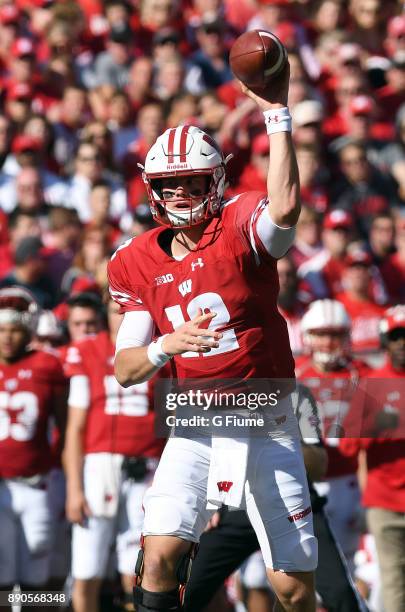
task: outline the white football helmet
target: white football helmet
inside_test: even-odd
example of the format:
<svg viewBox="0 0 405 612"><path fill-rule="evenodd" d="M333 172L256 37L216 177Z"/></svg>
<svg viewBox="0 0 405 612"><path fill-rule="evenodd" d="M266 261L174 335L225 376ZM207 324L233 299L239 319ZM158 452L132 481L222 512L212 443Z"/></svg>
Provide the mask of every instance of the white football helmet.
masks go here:
<svg viewBox="0 0 405 612"><path fill-rule="evenodd" d="M143 171L143 178L147 191L152 214L157 222L170 227L190 227L198 224L215 215L219 208L222 200L225 188L225 167L226 161L220 149L212 137L197 127L188 125L167 129L156 141L147 154ZM202 202L192 208L196 200L191 196L184 199L189 208L174 212L168 210L161 189L161 179L165 178L186 175L200 175L208 177L205 195L196 198Z"/></svg>
<svg viewBox="0 0 405 612"><path fill-rule="evenodd" d="M0 289L0 324L4 324L15 323L21 325L31 332L35 331L38 322L39 310L38 304L32 294L26 289L16 286Z"/></svg>
<svg viewBox="0 0 405 612"><path fill-rule="evenodd" d="M344 361L347 356L350 349L350 342L351 320L343 304L339 301L328 299L322 299L312 303L307 311L304 315L301 322L301 328L304 345L311 352L314 362L331 367ZM313 334L319 331L341 331L344 342L341 347L332 352L317 351L313 345Z"/></svg>

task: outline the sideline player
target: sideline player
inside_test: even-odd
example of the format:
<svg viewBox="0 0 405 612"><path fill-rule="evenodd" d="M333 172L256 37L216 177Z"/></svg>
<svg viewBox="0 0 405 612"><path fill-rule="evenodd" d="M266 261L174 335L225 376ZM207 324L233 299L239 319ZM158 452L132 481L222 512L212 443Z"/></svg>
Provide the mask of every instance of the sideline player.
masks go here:
<svg viewBox="0 0 405 612"><path fill-rule="evenodd" d="M52 414L63 434L66 414L66 386L61 365L56 357L43 351L30 349L31 336L35 329L38 311L38 306L29 292L19 287L11 287L0 290L0 590L10 590L18 583L23 591L45 588L49 576L53 529L51 512L49 506L48 476L51 465L51 455L47 429Z"/></svg>
<svg viewBox="0 0 405 612"><path fill-rule="evenodd" d="M110 294L121 306L125 316L118 335L115 370L118 381L126 387L148 379L170 359L177 379L201 379L204 383L226 379L294 379L294 364L290 349L286 324L277 309L278 280L276 262L291 247L300 210L298 172L291 136L291 121L287 105L289 76L286 71L259 97L245 87L244 92L255 101L264 114L270 145L268 193L248 192L223 201L226 160L213 139L197 127L185 126L170 129L160 136L147 154L143 175L153 216L163 226L125 243L115 253L109 265ZM259 539L271 583L282 605L278 610L312 612L315 608L314 580L313 571L317 563L317 544L313 532L310 502L297 425L288 396L278 402L283 428L262 437L251 437L244 447L243 466L227 491L220 487L222 503L228 504L231 497L239 498L235 505L246 504L248 513ZM212 453L211 439L172 437L167 444L152 485L145 498L144 558L139 560L134 597L138 612L182 609L180 587L186 583L192 544L197 542L213 511L206 508L210 474L217 468L225 475L226 453ZM155 328L162 334L152 342Z"/></svg>
<svg viewBox="0 0 405 612"><path fill-rule="evenodd" d="M142 498L151 480L162 450L163 442L154 436L154 414L150 410L148 382L124 390L114 377L113 368L115 337L122 318L115 303L111 300L108 306L109 329L70 345L66 360L66 373L70 378L69 411L64 458L67 480L67 495L66 510L67 518L73 523L72 546L73 605L75 612L94 612L99 609L98 600L102 580L106 575L111 548L116 547L118 567L124 591L132 602L133 567L138 552L143 517Z"/></svg>
<svg viewBox="0 0 405 612"><path fill-rule="evenodd" d="M315 483L318 494L327 496L328 500L325 508L333 530L347 560L350 571L354 571L354 555L358 549L360 536L360 493L357 479L358 457L344 457L339 449L339 439L342 434L342 427L344 419L349 410L355 389L361 378L368 375L370 369L364 362L352 360L350 356L350 338L351 322L344 305L335 300L324 299L313 302L303 317L301 325L304 345L311 354L297 362L296 374L311 390L317 403L322 424L322 431L328 453L328 470L323 482Z"/></svg>

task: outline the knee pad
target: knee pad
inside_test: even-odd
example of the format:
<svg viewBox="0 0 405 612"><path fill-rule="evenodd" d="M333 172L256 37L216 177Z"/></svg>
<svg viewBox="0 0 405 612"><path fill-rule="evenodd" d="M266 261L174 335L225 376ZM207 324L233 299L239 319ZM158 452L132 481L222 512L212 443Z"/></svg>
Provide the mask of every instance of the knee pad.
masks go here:
<svg viewBox="0 0 405 612"><path fill-rule="evenodd" d="M140 585L136 585L133 590L133 599L136 612L181 612L182 607L179 590L177 587L171 591L161 592L153 592L143 589Z"/></svg>
<svg viewBox="0 0 405 612"><path fill-rule="evenodd" d="M174 611L181 610L184 599L185 589L190 576L192 563L195 557L198 547L194 542L191 547L190 551L181 556L177 563L175 572L179 585L176 589L168 592L160 592L156 593L147 591L141 587L144 564L144 539L142 535L141 540L141 548L139 552L135 568L134 587L133 591L134 603L138 612L159 610L166 611Z"/></svg>

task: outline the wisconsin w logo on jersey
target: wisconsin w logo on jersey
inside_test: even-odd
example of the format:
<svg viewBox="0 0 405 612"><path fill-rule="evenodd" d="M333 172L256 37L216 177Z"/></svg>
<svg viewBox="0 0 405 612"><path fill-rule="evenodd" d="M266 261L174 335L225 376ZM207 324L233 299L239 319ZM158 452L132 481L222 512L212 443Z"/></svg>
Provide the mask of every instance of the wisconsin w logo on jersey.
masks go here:
<svg viewBox="0 0 405 612"><path fill-rule="evenodd" d="M187 280L181 283L178 287L178 289L182 296L184 297L186 294L191 293L192 289L192 281L191 279L187 279Z"/></svg>
<svg viewBox="0 0 405 612"><path fill-rule="evenodd" d="M219 492L229 492L230 488L232 487L233 483L232 481L219 481L221 482L217 482L217 484Z"/></svg>

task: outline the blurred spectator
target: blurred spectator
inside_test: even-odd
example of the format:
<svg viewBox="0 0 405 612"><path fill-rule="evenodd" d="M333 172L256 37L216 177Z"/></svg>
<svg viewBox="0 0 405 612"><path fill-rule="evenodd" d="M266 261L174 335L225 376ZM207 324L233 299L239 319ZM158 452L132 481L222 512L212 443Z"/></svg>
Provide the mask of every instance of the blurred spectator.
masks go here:
<svg viewBox="0 0 405 612"><path fill-rule="evenodd" d="M226 105L222 103L215 91L205 93L200 97L198 105L199 110L199 114L197 121L201 128L211 134L215 139L217 133L222 129L223 123L226 118L228 111L228 109Z"/></svg>
<svg viewBox="0 0 405 612"><path fill-rule="evenodd" d="M22 17L19 9L17 6L10 4L3 4L0 8L0 61L2 66L8 62L12 46L17 37L20 32L20 28L22 24Z"/></svg>
<svg viewBox="0 0 405 612"><path fill-rule="evenodd" d="M275 31L278 25L288 19L289 4L288 0L257 0L256 14L252 18L247 25L247 30L260 29L271 31Z"/></svg>
<svg viewBox="0 0 405 612"><path fill-rule="evenodd" d="M110 213L111 201L111 187L109 183L103 179L93 184L89 197L89 201L91 212L91 221L86 228L98 228L107 234L109 244L112 249L117 247L120 241L121 233L117 227L111 223ZM130 227L133 219L127 219L125 223L125 227ZM127 211L126 215L130 217L131 213Z"/></svg>
<svg viewBox="0 0 405 612"><path fill-rule="evenodd" d="M133 211L133 220L130 235L135 237L142 234L156 226L151 213L150 208L148 204L142 203L135 207Z"/></svg>
<svg viewBox="0 0 405 612"><path fill-rule="evenodd" d="M153 63L151 57L143 56L135 59L132 63L129 73L127 85L125 90L128 95L133 112L137 112L143 104L151 101L151 87L153 71Z"/></svg>
<svg viewBox="0 0 405 612"><path fill-rule="evenodd" d="M228 59L228 51L225 45L225 39L224 22L221 20L214 20L205 18L198 27L196 33L196 37L199 49L192 54L191 59L192 63L200 68L202 73L202 81L207 89L218 87L234 78L229 66Z"/></svg>
<svg viewBox="0 0 405 612"><path fill-rule="evenodd" d="M393 303L405 303L405 219L401 217L396 220L395 227L395 239L394 241L396 252L388 256L388 257L381 266L381 273L387 289L390 298Z"/></svg>
<svg viewBox="0 0 405 612"><path fill-rule="evenodd" d="M295 144L313 145L322 146L322 122L324 115L322 104L316 100L305 100L294 105L291 112L293 129L293 136Z"/></svg>
<svg viewBox="0 0 405 612"><path fill-rule="evenodd" d="M357 73L342 75L338 75L335 90L335 94L336 110L328 115L325 119L323 125L323 130L326 136L330 139L336 138L347 133L347 116L351 113L350 108L351 101L357 96L369 94L369 87L365 75L361 72Z"/></svg>
<svg viewBox="0 0 405 612"><path fill-rule="evenodd" d="M82 223L88 223L91 219L91 213L89 201L89 197L92 185L96 182L103 178L108 181L111 187L111 218L117 220L126 212L127 206L127 201L125 189L120 184L108 179L106 176L102 155L96 145L91 142L81 142L78 147L75 159L75 170L68 184L68 193L65 201L68 205L76 210Z"/></svg>
<svg viewBox="0 0 405 612"><path fill-rule="evenodd" d="M107 127L102 121L98 122L97 132L104 135L103 142L95 140L94 142L99 146L100 150L105 152L106 159L109 160L108 167L113 167L113 160L118 167L129 145L136 137L138 133L136 126L134 124L134 112L132 108L127 94L123 91L116 91L111 97L108 107L108 118ZM89 129L83 131L83 138L85 139Z"/></svg>
<svg viewBox="0 0 405 612"><path fill-rule="evenodd" d="M403 104L398 111L396 118L396 140L387 145L381 152L379 156L379 162L383 168L387 168L398 184L398 196L405 202L405 104Z"/></svg>
<svg viewBox="0 0 405 612"><path fill-rule="evenodd" d="M182 28L182 23L180 11L181 3L177 0L141 0L139 4L139 13L133 22L135 25L135 36L145 55L149 55L152 48L153 36L161 29L167 27L172 27L176 29Z"/></svg>
<svg viewBox="0 0 405 612"><path fill-rule="evenodd" d="M394 250L394 220L389 213L382 213L375 216L371 221L368 241L369 249L374 263L380 266Z"/></svg>
<svg viewBox="0 0 405 612"><path fill-rule="evenodd" d="M300 182L301 196L302 202L313 208L320 213L324 213L328 208L329 203L328 198L328 188L329 174L322 162L322 156L321 151L316 144L306 143L296 144L296 151Z"/></svg>
<svg viewBox="0 0 405 612"><path fill-rule="evenodd" d="M128 190L128 200L131 208L146 200L146 193L140 170L138 163L143 164L147 153L150 147L155 141L164 128L164 120L162 106L155 102L146 104L139 111L136 124L138 134L136 140L129 145L127 152L122 161L125 176L127 180Z"/></svg>
<svg viewBox="0 0 405 612"><path fill-rule="evenodd" d="M296 237L294 243L289 252L289 253L297 269L302 264L310 259L322 250L321 235L321 215L315 210L304 203L302 206L301 213L296 228Z"/></svg>
<svg viewBox="0 0 405 612"><path fill-rule="evenodd" d="M309 283L311 290L316 298L334 297L338 293L342 291L342 275L345 268L345 259L348 245L353 236L353 218L350 213L343 210L337 209L328 213L324 218L322 236L322 240L323 248L315 255L302 264L298 269L298 276Z"/></svg>
<svg viewBox="0 0 405 612"><path fill-rule="evenodd" d="M403 102L405 98L405 49L396 52L391 59L390 64L385 74L387 84L377 91L377 96L382 107L387 116L391 116L396 113Z"/></svg>
<svg viewBox="0 0 405 612"><path fill-rule="evenodd" d="M356 42L366 51L372 55L378 55L383 53L384 22L381 16L384 12L386 5L379 0L351 0L349 3L349 12L351 19L351 37Z"/></svg>
<svg viewBox="0 0 405 612"><path fill-rule="evenodd" d="M11 272L0 281L0 287L20 286L30 291L40 306L49 309L55 305L55 291L47 274L47 268L45 254L41 240L35 237L25 237L16 246L14 257L15 266L13 271Z"/></svg>
<svg viewBox="0 0 405 612"><path fill-rule="evenodd" d="M70 342L76 342L91 334L96 334L103 328L103 316L102 312L103 308L101 300L98 296L93 293L83 292L70 297L67 301L68 310L66 323L69 336Z"/></svg>
<svg viewBox="0 0 405 612"><path fill-rule="evenodd" d="M311 27L314 29L317 36L324 33L337 31L343 26L343 7L340 0L319 0L321 1L312 4L307 7L311 10Z"/></svg>
<svg viewBox="0 0 405 612"><path fill-rule="evenodd" d="M32 99L33 93L31 85L27 83L15 83L10 85L7 91L5 109L8 116L16 128L17 127L21 127L26 121L31 113L32 105Z"/></svg>
<svg viewBox="0 0 405 612"><path fill-rule="evenodd" d="M235 187L232 188L232 195L250 190L254 184L254 190L267 192L267 173L269 161L269 140L266 133L262 133L255 136L252 141L250 162L244 168Z"/></svg>
<svg viewBox="0 0 405 612"><path fill-rule="evenodd" d="M185 67L182 58L179 56L175 56L164 61L159 62L155 67L155 72L152 87L152 91L155 97L161 101L166 103L170 103L174 96L180 92L184 91Z"/></svg>
<svg viewBox="0 0 405 612"><path fill-rule="evenodd" d="M336 299L343 303L350 317L352 323L351 336L352 348L355 353L361 353L379 350L379 322L384 311L384 307L376 303L372 296L372 257L365 251L355 250L349 252L345 261L346 267L342 277L344 291L337 294Z"/></svg>
<svg viewBox="0 0 405 612"><path fill-rule="evenodd" d="M20 172L16 178L16 183L15 181L17 203L16 210L20 211L36 213L41 220L41 225L45 224L49 213L49 205L45 204L41 178L38 168L30 167L24 167Z"/></svg>
<svg viewBox="0 0 405 612"><path fill-rule="evenodd" d="M168 111L166 124L168 128L184 124L195 124L195 118L198 112L197 98L191 94L187 93L179 93L172 98Z"/></svg>
<svg viewBox="0 0 405 612"><path fill-rule="evenodd" d="M7 218L7 228L4 227L4 217L2 224L2 237L8 237L8 240L0 242L0 279L9 273L12 269L14 265L14 253L16 245L24 238L30 236L40 237L41 233L41 229L39 219L35 213L27 212L23 212L15 210Z"/></svg>
<svg viewBox="0 0 405 612"><path fill-rule="evenodd" d="M96 80L98 85L108 84L118 88L122 88L127 84L129 76L129 71L133 58L134 51L133 44L134 34L128 24L124 22L112 27L109 33L108 40L106 44L106 51L98 55L95 61L94 68Z"/></svg>
<svg viewBox="0 0 405 612"><path fill-rule="evenodd" d="M338 154L340 165L340 177L335 181L331 190L331 199L333 207L351 211L355 216L358 229L365 238L369 230L371 219L375 214L383 212L394 211L399 205L396 195L393 181L379 170L367 160L365 147L360 143L353 142L345 145L341 148Z"/></svg>
<svg viewBox="0 0 405 612"><path fill-rule="evenodd" d="M393 56L399 51L405 51L405 14L400 14L393 17L388 21L387 28L387 35L385 41L385 46L389 56Z"/></svg>
<svg viewBox="0 0 405 612"><path fill-rule="evenodd" d="M47 170L45 160L44 143L41 141L28 135L20 134L13 140L11 152L4 164L4 171L13 176L17 177L21 170L28 167L36 168L40 176L42 184L45 202L49 204L59 204L64 203L67 193L67 185L58 175ZM7 201L1 203L5 210L12 210L16 204L16 193Z"/></svg>
<svg viewBox="0 0 405 612"><path fill-rule="evenodd" d="M104 122L98 121L93 121L86 124L80 134L80 140L83 141L95 144L102 158L103 163L106 169L112 173L115 169L113 154L112 134L108 126L106 126Z"/></svg>
<svg viewBox="0 0 405 612"><path fill-rule="evenodd" d="M77 86L69 86L65 88L59 111L59 119L54 123L55 139L55 158L62 168L67 168L72 159L78 143L78 132L86 122L87 99L85 90Z"/></svg>
<svg viewBox="0 0 405 612"><path fill-rule="evenodd" d="M46 166L49 171L54 172L58 172L60 168L54 157L54 133L52 124L47 119L44 115L37 113L39 114L31 114L27 120L23 127L23 132L24 134L42 142Z"/></svg>
<svg viewBox="0 0 405 612"><path fill-rule="evenodd" d="M278 308L285 319L287 323L290 342L293 355L298 355L302 353L303 349L301 330L301 320L311 296L308 294L305 295L299 292L299 282L295 265L291 257L287 256L277 260L277 266L280 288L278 299ZM303 301L303 297L308 299Z"/></svg>

